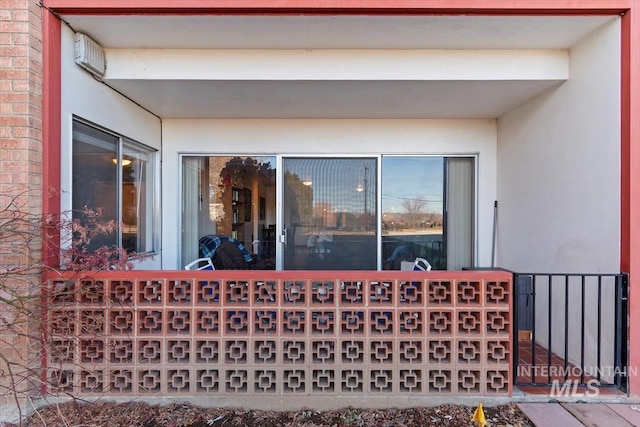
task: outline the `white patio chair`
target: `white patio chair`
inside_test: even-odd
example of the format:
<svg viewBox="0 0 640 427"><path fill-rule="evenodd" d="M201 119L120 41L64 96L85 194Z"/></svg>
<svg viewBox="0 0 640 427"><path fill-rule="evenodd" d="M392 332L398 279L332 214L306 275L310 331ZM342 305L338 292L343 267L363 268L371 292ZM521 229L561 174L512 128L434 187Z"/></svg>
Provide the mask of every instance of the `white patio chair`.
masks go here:
<svg viewBox="0 0 640 427"><path fill-rule="evenodd" d="M210 258L199 258L191 262L184 267L185 270L215 270L215 268Z"/></svg>
<svg viewBox="0 0 640 427"><path fill-rule="evenodd" d="M432 266L426 259L418 257L413 262L407 261L401 261L401 270L406 271L430 271L432 268Z"/></svg>

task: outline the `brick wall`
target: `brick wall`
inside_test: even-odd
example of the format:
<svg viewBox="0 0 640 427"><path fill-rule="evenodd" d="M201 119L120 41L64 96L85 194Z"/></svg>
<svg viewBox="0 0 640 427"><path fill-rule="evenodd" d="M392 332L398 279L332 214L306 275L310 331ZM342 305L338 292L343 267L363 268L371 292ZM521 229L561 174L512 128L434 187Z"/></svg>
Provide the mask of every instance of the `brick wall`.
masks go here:
<svg viewBox="0 0 640 427"><path fill-rule="evenodd" d="M0 12L0 215L5 211L12 197L23 212L37 216L42 211L42 78L43 74L42 11L36 0L2 0ZM11 331L0 327L0 351L14 362L10 376L6 364L0 365L0 419L7 417L8 402L12 402L11 389L31 393L37 390L40 359L38 348L38 331L23 310ZM0 248L0 267L17 264L32 265L39 260L41 243L39 238L26 240L15 238L9 239L5 237ZM23 296L38 288L41 279L38 271L25 270L18 275L13 267L10 274L0 274L0 293L7 297L6 287L17 288ZM0 307L4 317L10 313L9 306ZM33 374L29 374L29 368L36 368Z"/></svg>
<svg viewBox="0 0 640 427"><path fill-rule="evenodd" d="M41 9L34 1L22 0L3 0L4 7L0 11L0 116L0 188L3 192L21 190L40 185L41 178L42 106L41 100L42 92L42 17ZM34 198L29 205L33 208L39 210L40 203Z"/></svg>

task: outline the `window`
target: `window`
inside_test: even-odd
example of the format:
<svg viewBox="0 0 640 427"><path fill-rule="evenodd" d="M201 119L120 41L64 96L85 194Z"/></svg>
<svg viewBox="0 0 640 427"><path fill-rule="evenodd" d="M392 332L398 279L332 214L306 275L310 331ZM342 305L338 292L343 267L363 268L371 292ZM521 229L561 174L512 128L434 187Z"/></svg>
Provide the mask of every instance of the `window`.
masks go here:
<svg viewBox="0 0 640 427"><path fill-rule="evenodd" d="M183 156L182 161L183 172L182 227L182 263L186 264L200 256L198 239L210 234L232 238L243 244L255 256L276 262L279 268L287 270L398 270L411 268L416 258L425 258L435 270L455 270L474 266L475 230L475 157L419 156L385 155L331 157L293 156L271 157L240 155L236 156Z"/></svg>
<svg viewBox="0 0 640 427"><path fill-rule="evenodd" d="M129 252L143 253L153 251L154 161L154 150L123 137L91 126L78 120L73 121L72 192L72 209L74 219L80 219L85 208L101 210L105 221L113 220L120 225L118 232L92 241L91 248L96 248L103 245L120 245Z"/></svg>
<svg viewBox="0 0 640 427"><path fill-rule="evenodd" d="M392 157L383 157L382 164L382 236L383 270L400 270L403 262L413 262L417 256L427 259L434 269L446 269L446 258L444 234L444 197L445 193L444 176L444 167L445 159L441 157Z"/></svg>
<svg viewBox="0 0 640 427"><path fill-rule="evenodd" d="M468 157L413 156L382 156L382 239L383 269L397 270L402 268L402 262L411 263L417 258L424 258L437 270L454 270L473 266L475 193L474 166L474 159Z"/></svg>

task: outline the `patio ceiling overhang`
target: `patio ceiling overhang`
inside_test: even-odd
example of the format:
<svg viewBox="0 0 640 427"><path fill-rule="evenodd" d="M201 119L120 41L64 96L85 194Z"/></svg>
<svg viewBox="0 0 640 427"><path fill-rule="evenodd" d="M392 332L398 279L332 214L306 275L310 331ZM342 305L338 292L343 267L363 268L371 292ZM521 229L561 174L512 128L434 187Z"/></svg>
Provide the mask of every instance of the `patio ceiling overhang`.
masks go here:
<svg viewBox="0 0 640 427"><path fill-rule="evenodd" d="M607 16L289 16L131 15L66 15L62 17L75 31L88 34L105 48L107 55L105 82L162 118L495 118L568 79L569 49L615 17Z"/></svg>

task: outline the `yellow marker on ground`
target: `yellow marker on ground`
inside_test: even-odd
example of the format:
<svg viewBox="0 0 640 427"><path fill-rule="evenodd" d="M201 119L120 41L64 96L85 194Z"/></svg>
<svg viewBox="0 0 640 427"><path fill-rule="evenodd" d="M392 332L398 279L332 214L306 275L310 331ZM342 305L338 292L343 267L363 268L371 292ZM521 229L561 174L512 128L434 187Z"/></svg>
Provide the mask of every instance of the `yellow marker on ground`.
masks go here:
<svg viewBox="0 0 640 427"><path fill-rule="evenodd" d="M476 422L478 426L479 427L484 427L487 425L483 409L482 404L479 404L475 411L471 420Z"/></svg>

